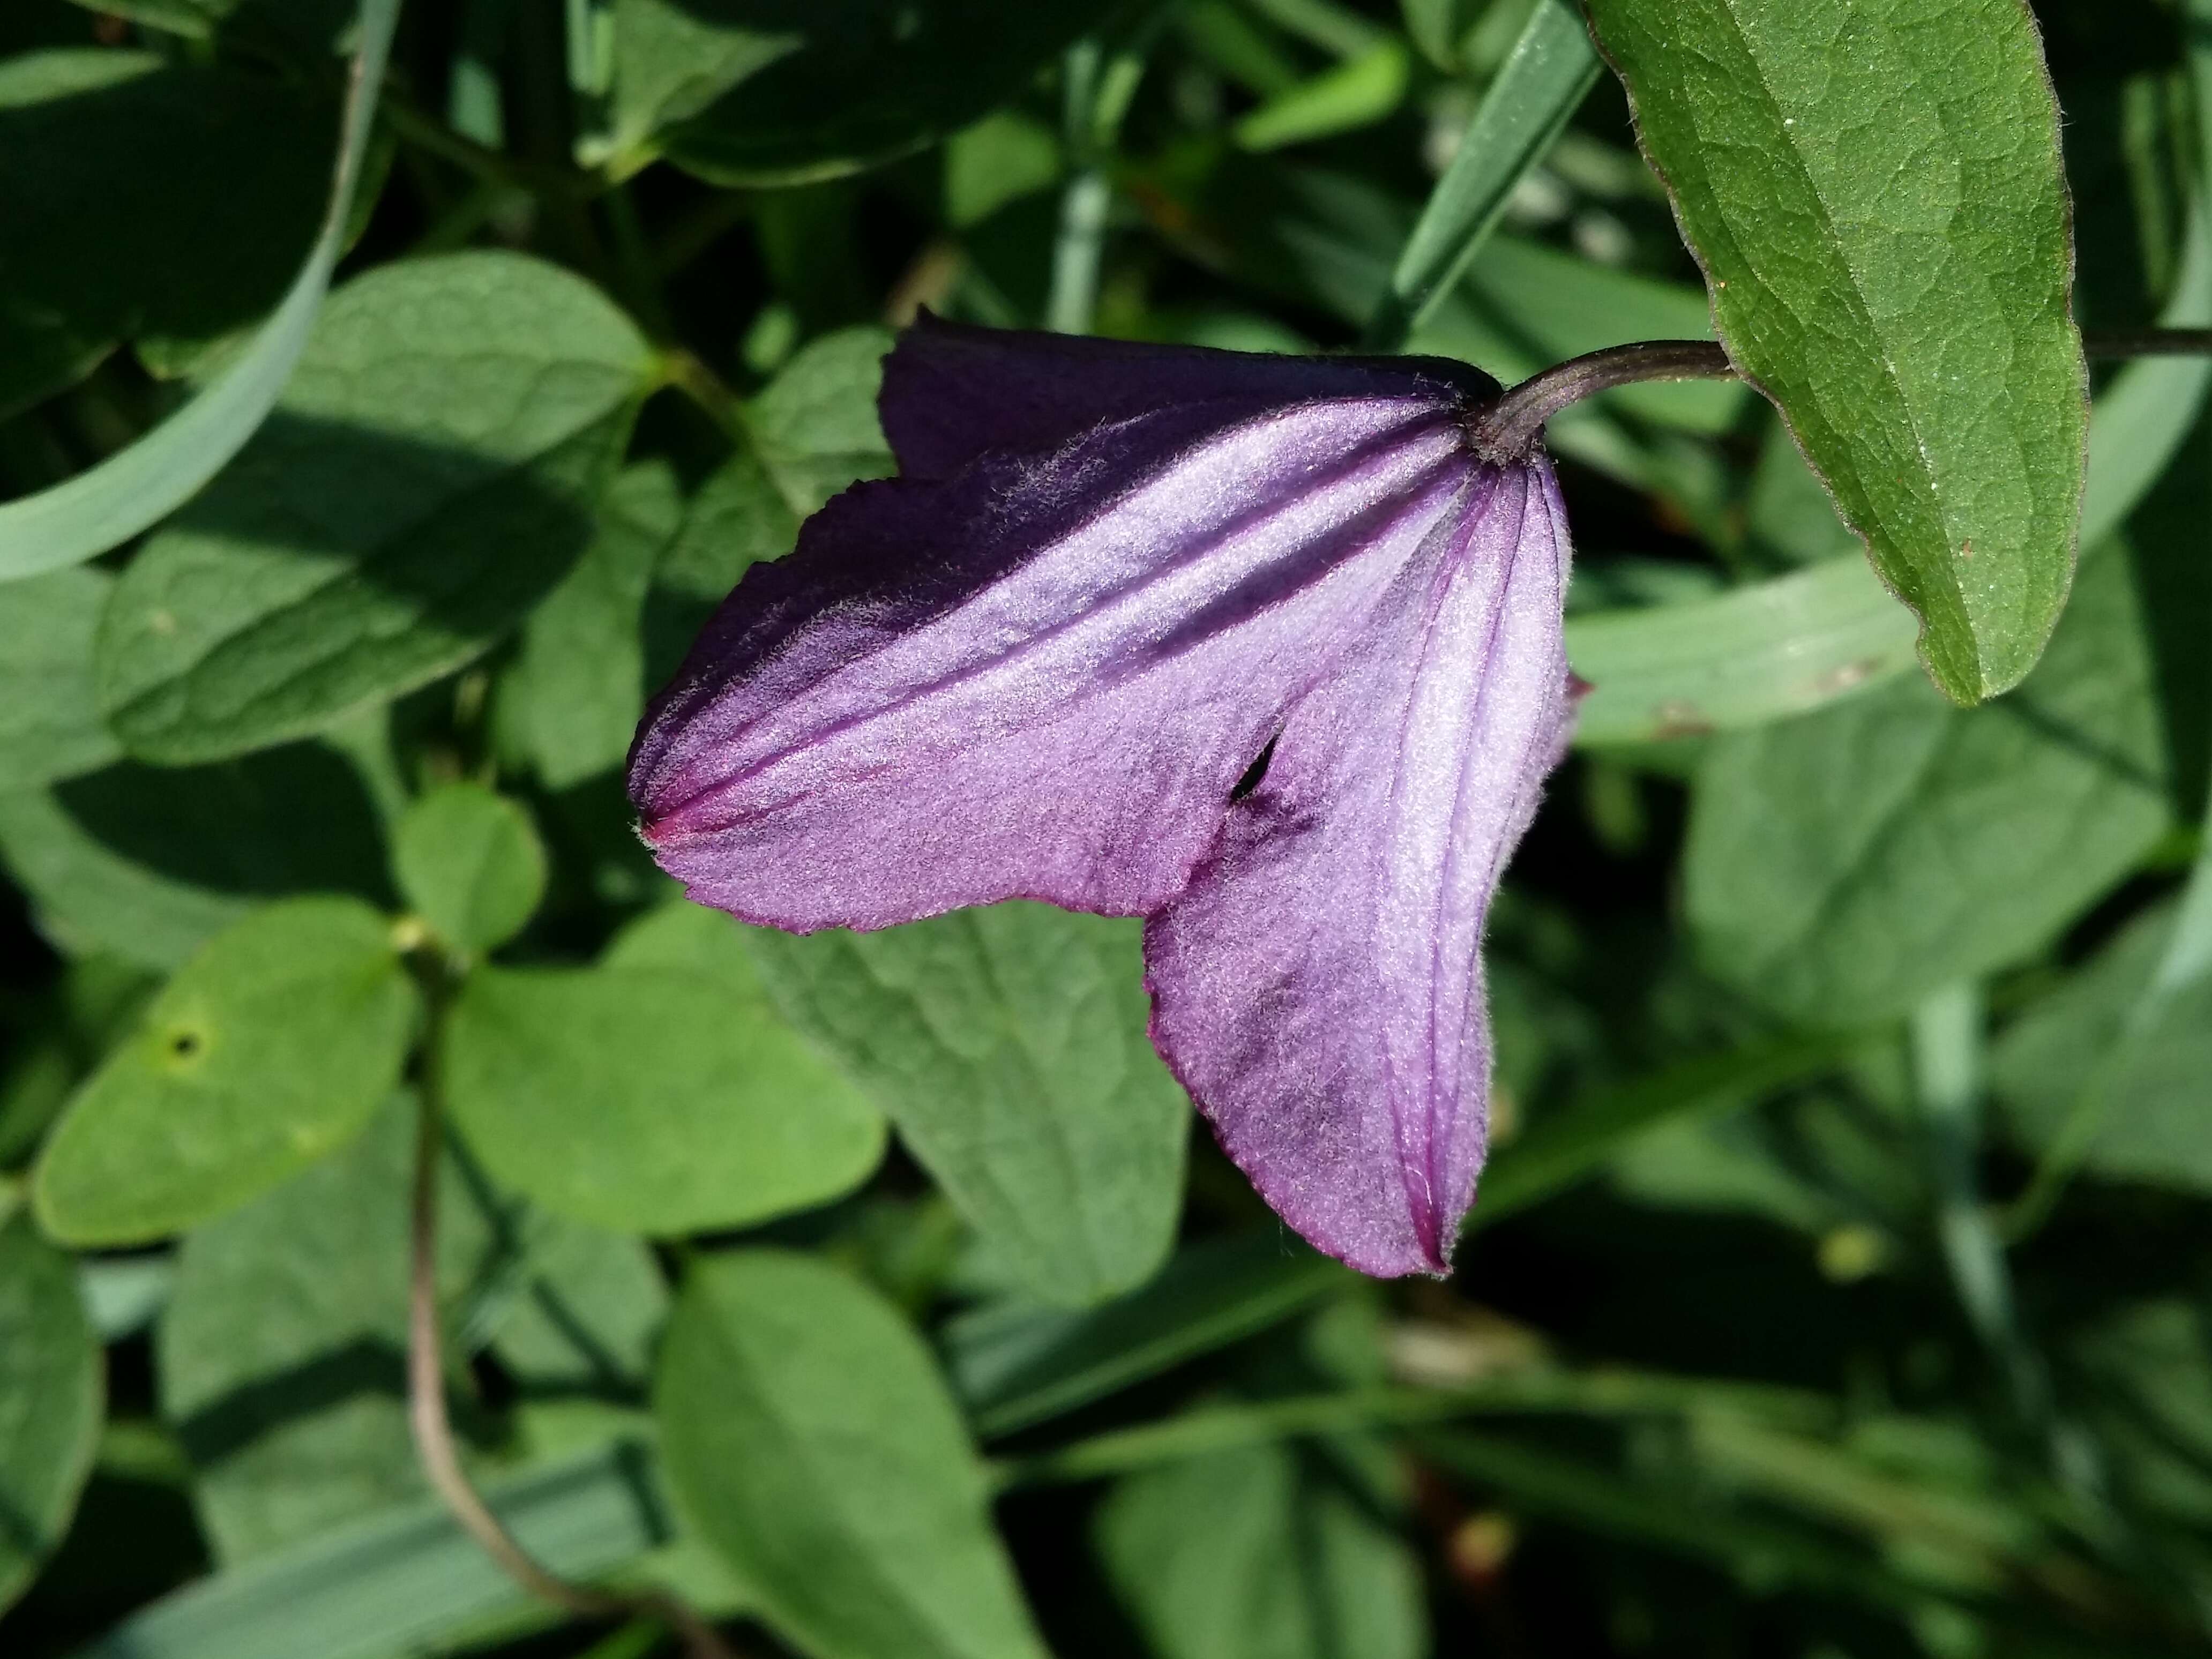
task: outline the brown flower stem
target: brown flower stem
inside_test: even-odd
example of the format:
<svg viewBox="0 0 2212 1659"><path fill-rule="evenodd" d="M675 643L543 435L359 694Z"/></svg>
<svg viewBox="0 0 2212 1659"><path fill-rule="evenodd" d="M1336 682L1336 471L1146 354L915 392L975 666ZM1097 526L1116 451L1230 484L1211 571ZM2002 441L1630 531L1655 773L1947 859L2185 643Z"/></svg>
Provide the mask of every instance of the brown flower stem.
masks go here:
<svg viewBox="0 0 2212 1659"><path fill-rule="evenodd" d="M2084 331L2084 349L2090 357L2110 359L2137 356L2212 354L2212 328L2153 328Z"/></svg>
<svg viewBox="0 0 2212 1659"><path fill-rule="evenodd" d="M510 1577L537 1598L577 1617L591 1619L651 1618L679 1634L692 1659L736 1659L733 1651L699 1613L672 1595L653 1592L620 1595L573 1584L546 1570L526 1552L476 1490L461 1467L447 1408L435 1272L438 1170L443 1136L434 1073L422 1089L410 1215L410 1269L407 1368L409 1419L420 1462L430 1484L459 1525Z"/></svg>
<svg viewBox="0 0 2212 1659"><path fill-rule="evenodd" d="M1702 341L1647 341L1604 349L1561 362L1515 386L1475 417L1471 428L1479 452L1486 459L1508 465L1526 459L1540 441L1545 424L1568 405L1598 392L1642 381L1734 378L1738 373L1718 343ZM2150 356L2212 355L2212 329L2145 329L2084 332L2085 355L2100 360Z"/></svg>
<svg viewBox="0 0 2212 1659"><path fill-rule="evenodd" d="M1518 383L1477 416L1471 428L1477 451L1486 459L1505 465L1525 461L1540 441L1546 422L1571 404L1606 390L1641 381L1735 377L1736 372L1720 344L1698 341L1648 341L1608 348L1566 361Z"/></svg>

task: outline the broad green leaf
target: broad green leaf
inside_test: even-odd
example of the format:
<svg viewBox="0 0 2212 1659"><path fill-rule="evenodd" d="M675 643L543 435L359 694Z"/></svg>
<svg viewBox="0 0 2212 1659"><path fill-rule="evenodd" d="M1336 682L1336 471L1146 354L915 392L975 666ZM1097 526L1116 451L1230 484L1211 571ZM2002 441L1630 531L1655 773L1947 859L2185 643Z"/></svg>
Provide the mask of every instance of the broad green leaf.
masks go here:
<svg viewBox="0 0 2212 1659"><path fill-rule="evenodd" d="M278 302L313 238L329 188L332 111L300 88L277 80L210 67L167 66L153 52L85 49L33 53L0 63L0 214L17 252L0 276L0 412L13 412L74 382L126 337L206 341L253 321Z"/></svg>
<svg viewBox="0 0 2212 1659"><path fill-rule="evenodd" d="M1346 1282L1346 1269L1312 1252L1291 1246L1272 1231L1188 1246L1143 1287L1093 1310L1067 1310L1016 1299L981 1304L949 1320L941 1334L945 1361L955 1387L979 1433L988 1437L1007 1434L1067 1412L1279 1323Z"/></svg>
<svg viewBox="0 0 2212 1659"><path fill-rule="evenodd" d="M1777 402L1885 579L1922 618L1921 655L1933 679L1955 701L1970 704L2019 683L2035 662L2068 596L2083 480L2087 375L2069 307L2071 257L2055 104L2033 22L2024 3L1963 9L1933 0L1590 0L1594 33L1627 87L1645 150L1668 182L1686 238L1707 272L1718 330L1734 360Z"/></svg>
<svg viewBox="0 0 2212 1659"><path fill-rule="evenodd" d="M26 1216L0 1218L0 1610L16 1599L64 1534L91 1465L104 1408L100 1353L79 1300L72 1262L39 1237Z"/></svg>
<svg viewBox="0 0 2212 1659"><path fill-rule="evenodd" d="M879 327L855 327L825 335L797 352L764 390L744 407L745 422L763 463L795 514L810 514L857 479L888 476L895 467L876 412L884 360L893 337Z"/></svg>
<svg viewBox="0 0 2212 1659"><path fill-rule="evenodd" d="M981 223L1006 204L1051 187L1061 176L1062 157L1059 138L1049 127L1017 111L999 111L952 137L945 145L944 208L946 222L959 230Z"/></svg>
<svg viewBox="0 0 2212 1659"><path fill-rule="evenodd" d="M0 1066L0 1168L13 1168L33 1152L79 1084L157 986L141 968L116 957L95 954L69 963L41 994L0 1012L0 1025L10 1038L5 1066Z"/></svg>
<svg viewBox="0 0 2212 1659"><path fill-rule="evenodd" d="M40 790L0 794L0 851L15 879L35 900L46 933L72 953L100 949L146 966L171 969L263 899L303 892L345 891L382 903L390 893L376 812L360 775L337 752L319 744L301 743L206 767L172 769L123 762Z"/></svg>
<svg viewBox="0 0 2212 1659"><path fill-rule="evenodd" d="M1330 1482L1288 1446L1275 1444L1217 1453L1131 1477L1117 1485L1098 1513L1095 1539L1109 1577L1158 1659L1422 1659L1431 1650L1419 1558L1368 1513L1360 1498Z"/></svg>
<svg viewBox="0 0 2212 1659"><path fill-rule="evenodd" d="M643 1241L536 1212L522 1218L520 1283L477 1322L492 1331L490 1347L527 1402L533 1396L550 1396L566 1407L581 1395L627 1401L642 1401L649 1382L652 1361L671 1298L650 1247Z"/></svg>
<svg viewBox="0 0 2212 1659"><path fill-rule="evenodd" d="M791 551L801 520L857 479L887 476L895 469L874 407L890 335L878 327L858 327L827 334L802 349L741 412L737 448L699 487L656 568L645 609L646 679L657 687L675 672L701 628L750 565Z"/></svg>
<svg viewBox="0 0 2212 1659"><path fill-rule="evenodd" d="M440 786L412 804L392 829L392 861L395 880L403 896L439 938L462 951L479 955L507 941L526 926L544 895L548 874L545 849L528 814L519 803L474 781L459 781Z"/></svg>
<svg viewBox="0 0 2212 1659"><path fill-rule="evenodd" d="M653 570L682 522L684 509L672 471L661 463L632 466L617 477L601 502L594 537L567 577L526 619L519 657L500 685L500 696L540 778L549 789L561 790L621 766L641 714L646 693L646 665L641 632Z"/></svg>
<svg viewBox="0 0 2212 1659"><path fill-rule="evenodd" d="M845 174L917 149L973 121L1019 90L1038 67L1110 13L1107 0L1078 0L1044 8L1001 0L924 0L892 10L866 0L832 0L769 14L740 0L622 0L617 15L616 126L631 143L618 167L657 153L710 182L726 185L790 184Z"/></svg>
<svg viewBox="0 0 2212 1659"><path fill-rule="evenodd" d="M701 629L751 564L781 556L793 548L800 516L787 501L750 443L742 446L702 482L685 509L681 526L658 561L645 605L644 642L646 680L655 688L675 674Z"/></svg>
<svg viewBox="0 0 2212 1659"><path fill-rule="evenodd" d="M2083 1091L2096 1084L2100 1097L2094 1131L2080 1155L2081 1166L2105 1176L2196 1191L2212 1191L2212 980L2198 978L2165 998L2148 1029L2132 1030L2135 1006L2144 998L2172 944L2178 908L2168 903L2137 920L2099 954L2008 1028L1991 1056L1990 1081L2023 1142L2039 1152L2062 1135Z"/></svg>
<svg viewBox="0 0 2212 1659"><path fill-rule="evenodd" d="M1988 972L2039 946L2129 870L2169 821L2165 767L2140 612L2125 550L2112 543L2086 561L2071 604L2043 664L2015 694L1983 710L1956 710L1917 680L1903 680L1814 714L1715 741L1695 787L1686 865L1686 906L1705 957L1717 972L1778 1010L1816 1027L1870 1021L1902 1012L1933 987Z"/></svg>
<svg viewBox="0 0 2212 1659"><path fill-rule="evenodd" d="M313 1533L425 1493L404 1414L409 1199L416 1136L413 1097L396 1092L353 1144L247 1206L189 1233L179 1253L177 1279L156 1336L161 1411L177 1431L195 1469L195 1501L218 1561L228 1565L278 1552ZM447 1170L441 1182L438 1281L449 1304L476 1274L489 1248L486 1227L465 1185Z"/></svg>
<svg viewBox="0 0 2212 1659"><path fill-rule="evenodd" d="M580 278L517 254L483 252L401 262L372 270L333 296L276 414L244 454L125 568L102 623L95 667L101 709L129 750L171 764L233 755L321 729L349 713L427 684L483 653L565 575L590 537L590 508L611 471L647 374L646 344L625 317Z"/></svg>
<svg viewBox="0 0 2212 1659"><path fill-rule="evenodd" d="M1138 925L1015 902L865 935L832 931L805 938L748 930L770 990L795 1023L842 1059L949 1197L1035 1294L1058 1305L1087 1305L1144 1282L1166 1256L1176 1228L1190 1120L1187 1099L1149 1046Z"/></svg>
<svg viewBox="0 0 2212 1659"><path fill-rule="evenodd" d="M151 433L86 471L31 496L0 504L0 581L18 579L82 562L135 536L187 500L240 452L273 407L308 338L344 239L355 186L368 143L377 89L380 85L400 0L362 0L353 86L343 116L329 207L313 246L281 302L246 348L207 387Z"/></svg>
<svg viewBox="0 0 2212 1659"><path fill-rule="evenodd" d="M234 1208L328 1153L360 1130L399 1079L416 1020L416 1003L382 916L355 900L331 897L291 900L255 913L216 938L185 964L149 1006L136 1030L73 1098L40 1158L34 1190L40 1222L56 1237L79 1244L132 1243L167 1235Z"/></svg>
<svg viewBox="0 0 2212 1659"><path fill-rule="evenodd" d="M1595 81L1599 65L1579 13L1569 5L1539 0L1498 75L1493 79L1399 255L1381 308L1368 325L1370 343L1391 348L1425 320L1437 300L1458 283L1495 228L1515 187L1547 151ZM1456 44L1455 33L1431 6L1407 6L1416 39L1432 57L1448 57Z"/></svg>
<svg viewBox="0 0 2212 1659"><path fill-rule="evenodd" d="M61 570L9 586L0 609L0 790L27 789L100 767L119 757L119 748L98 717L92 694L91 659L95 628L113 580L105 571L79 568Z"/></svg>
<svg viewBox="0 0 2212 1659"><path fill-rule="evenodd" d="M643 155L654 135L699 115L735 85L805 46L805 35L796 27L775 27L769 17L749 21L736 6L704 7L678 0L617 0L614 10L615 46L611 97L612 131L605 142L608 155ZM582 159L593 163L606 157L588 153Z"/></svg>
<svg viewBox="0 0 2212 1659"><path fill-rule="evenodd" d="M670 906L630 929L594 969L480 969L470 978L448 1019L442 1053L448 1103L471 1146L499 1179L558 1212L606 1226L666 1236L737 1226L820 1204L859 1185L880 1161L886 1132L881 1115L787 1025L770 1003L733 922L692 906Z"/></svg>
<svg viewBox="0 0 2212 1659"><path fill-rule="evenodd" d="M887 1302L817 1258L762 1249L702 1259L695 1265L669 1326L654 1403L671 1481L690 1520L758 1593L770 1621L803 1650L823 1659L1041 1659L1044 1652L992 1522L986 1474L926 1347Z"/></svg>

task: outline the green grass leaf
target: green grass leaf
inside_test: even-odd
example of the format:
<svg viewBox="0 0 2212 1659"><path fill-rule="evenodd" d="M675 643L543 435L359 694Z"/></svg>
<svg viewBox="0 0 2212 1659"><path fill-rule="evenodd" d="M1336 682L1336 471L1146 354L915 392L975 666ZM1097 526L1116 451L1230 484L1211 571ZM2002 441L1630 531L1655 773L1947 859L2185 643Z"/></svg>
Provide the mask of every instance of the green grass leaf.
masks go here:
<svg viewBox="0 0 2212 1659"><path fill-rule="evenodd" d="M331 1152L360 1130L398 1079L416 1020L416 998L392 946L390 924L368 907L345 898L306 898L273 905L237 923L187 963L148 1007L137 1029L71 1101L38 1164L34 1190L40 1223L57 1237L80 1243L132 1243L175 1232L240 1205Z"/></svg>
<svg viewBox="0 0 2212 1659"><path fill-rule="evenodd" d="M1145 1285L1110 1303L1083 1311L1054 1308L1017 1298L982 1304L948 1320L941 1335L946 1365L977 1431L988 1437L1007 1434L1068 1412L1283 1322L1347 1281L1347 1269L1269 1231L1188 1246Z"/></svg>
<svg viewBox="0 0 2212 1659"><path fill-rule="evenodd" d="M0 62L0 212L18 251L0 282L0 412L11 413L74 382L126 337L203 343L256 321L279 301L313 240L329 190L332 110L300 87L217 67L167 65L155 52L70 48L29 54Z"/></svg>
<svg viewBox="0 0 2212 1659"><path fill-rule="evenodd" d="M1394 347L1424 321L1437 299L1458 283L1495 228L1516 185L1542 158L1596 80L1599 66L1579 12L1558 0L1539 0L1506 60L1489 87L1397 258L1382 308L1368 326L1370 341L1380 348ZM1439 38L1423 44L1434 52L1447 43Z"/></svg>
<svg viewBox="0 0 2212 1659"><path fill-rule="evenodd" d="M1143 1283L1167 1255L1179 1210L1190 1108L1148 1042L1138 924L1014 902L864 935L834 930L804 938L755 929L747 932L771 991L794 1022L836 1056L891 1119L908 1146L1029 1291L1052 1304L1082 1306Z"/></svg>
<svg viewBox="0 0 2212 1659"><path fill-rule="evenodd" d="M138 534L191 497L245 447L272 408L307 343L344 240L355 185L368 148L375 105L400 0L362 0L353 93L346 103L329 207L313 250L276 309L240 355L192 400L145 436L86 471L33 495L0 505L0 582L84 562Z"/></svg>
<svg viewBox="0 0 2212 1659"><path fill-rule="evenodd" d="M627 319L582 279L521 255L483 252L401 262L374 270L333 296L276 416L224 474L127 567L102 622L95 663L101 709L128 750L170 765L219 757L306 734L448 673L488 649L566 574L590 538L590 509L610 476L648 374L645 342Z"/></svg>
<svg viewBox="0 0 2212 1659"><path fill-rule="evenodd" d="M39 1237L26 1215L0 1218L0 1610L17 1597L63 1536L91 1465L104 1410L101 1356L80 1303L73 1263Z"/></svg>
<svg viewBox="0 0 2212 1659"><path fill-rule="evenodd" d="M992 1522L986 1474L927 1348L891 1306L852 1278L812 1257L759 1249L701 1260L681 1293L665 1340L654 1401L670 1480L689 1518L759 1595L772 1623L817 1659L1042 1659L1043 1650Z"/></svg>
<svg viewBox="0 0 2212 1659"><path fill-rule="evenodd" d="M390 1659L392 1655L441 1650L495 1622L528 1615L528 1595L453 1520L440 1499L381 1504L325 1531L298 1527L257 1559L200 1578L140 1611L80 1651L78 1659L301 1659L308 1642L314 1659ZM485 1501L530 1554L549 1570L573 1580L594 1580L629 1565L669 1540L664 1500L643 1464L648 1448L632 1439L601 1444L484 1482Z"/></svg>
<svg viewBox="0 0 2212 1659"><path fill-rule="evenodd" d="M1686 238L1706 270L1720 334L1735 362L1778 403L1886 580L1922 617L1921 654L1932 678L1955 701L1970 704L2018 683L2034 664L2068 595L2083 480L2087 376L2069 307L2071 258L2056 108L2032 18L2014 0L1964 9L1936 0L1590 0L1595 33L1626 84L1645 149L1668 184Z"/></svg>
<svg viewBox="0 0 2212 1659"><path fill-rule="evenodd" d="M528 814L519 804L480 784L462 781L442 785L412 803L393 828L392 854L394 877L403 896L443 941L465 952L481 955L507 941L525 927L544 894L548 874L547 854Z"/></svg>
<svg viewBox="0 0 2212 1659"><path fill-rule="evenodd" d="M557 1212L605 1226L665 1236L748 1224L828 1201L862 1182L881 1158L886 1131L879 1113L792 1030L770 1003L733 922L692 906L671 906L640 922L614 944L601 967L587 969L477 970L449 1016L442 1055L448 1103L470 1146L498 1178Z"/></svg>
<svg viewBox="0 0 2212 1659"><path fill-rule="evenodd" d="M2169 822L2166 769L2141 613L2124 550L2110 543L2085 562L2072 604L2045 660L2020 690L1984 709L1958 710L1917 680L1900 681L1817 714L1715 741L1696 782L1685 869L1688 915L1709 964L1753 996L1816 1028L1893 1017L1937 985L1985 973L2039 945L2130 869Z"/></svg>

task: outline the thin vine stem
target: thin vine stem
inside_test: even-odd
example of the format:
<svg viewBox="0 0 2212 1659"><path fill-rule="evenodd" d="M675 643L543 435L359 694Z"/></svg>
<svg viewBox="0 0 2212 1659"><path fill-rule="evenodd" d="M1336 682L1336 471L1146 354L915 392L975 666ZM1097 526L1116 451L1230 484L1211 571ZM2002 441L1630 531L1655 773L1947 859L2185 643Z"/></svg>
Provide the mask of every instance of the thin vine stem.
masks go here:
<svg viewBox="0 0 2212 1659"><path fill-rule="evenodd" d="M1711 341L1659 340L1610 347L1568 360L1516 384L1477 416L1470 427L1479 452L1486 459L1505 464L1526 459L1540 440L1546 423L1566 407L1595 393L1643 381L1738 378L1738 372L1720 344ZM2212 329L2145 329L2084 331L2084 352L2092 358L2112 359L2152 356L2212 355Z"/></svg>
<svg viewBox="0 0 2212 1659"><path fill-rule="evenodd" d="M483 1499L461 1466L447 1411L435 1273L439 1167L444 1134L434 1059L421 1096L410 1225L410 1252L407 1370L409 1420L416 1451L428 1480L459 1524L510 1577L535 1597L579 1618L608 1620L647 1618L678 1633L692 1659L737 1659L734 1651L697 1612L672 1595L655 1592L619 1595L574 1584L548 1571L526 1551Z"/></svg>

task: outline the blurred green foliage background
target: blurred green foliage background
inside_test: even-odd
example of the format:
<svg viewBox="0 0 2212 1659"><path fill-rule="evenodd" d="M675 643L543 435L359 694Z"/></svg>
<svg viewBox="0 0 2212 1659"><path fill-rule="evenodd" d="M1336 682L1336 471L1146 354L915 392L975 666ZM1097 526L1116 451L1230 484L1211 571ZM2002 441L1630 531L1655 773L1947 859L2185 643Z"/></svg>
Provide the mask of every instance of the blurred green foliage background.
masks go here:
<svg viewBox="0 0 2212 1659"><path fill-rule="evenodd" d="M850 1659L1421 1659L1431 1654L1957 1658L2202 1652L2212 1632L2212 880L2196 881L2212 753L2212 370L2186 359L2100 374L2083 557L2057 635L2018 691L1960 709L1915 671L1911 635L1767 403L1735 383L1633 387L1553 427L1579 552L1570 650L1597 691L1492 921L1494 1158L1450 1282L1370 1284L1302 1249L1214 1148L1147 1045L1135 926L1012 904L866 937L744 931L677 901L634 838L617 771L641 708L722 594L837 489L890 469L872 403L888 331L916 314L1293 352L1356 345L1424 203L1543 0L1192 0L1154 7L936 0L417 0L400 18L329 297L270 420L204 491L123 550L0 586L0 1653L133 1659L367 1659L459 1651L631 1659L674 1640L659 1617L572 1621L524 1595L443 1515L405 1425L409 1191L422 1099L442 1109L435 1283L462 1459L526 1547L565 1576L684 1597L751 1652ZM121 451L252 354L318 237L358 20L350 0L13 0L0 14L0 489L24 499ZM2036 8L2062 110L2084 325L2212 320L2212 7L2159 0L2045 0ZM1514 379L1600 345L1711 332L1705 297L1613 79L1589 66L1565 127L1515 169L1499 224L1409 341Z"/></svg>

